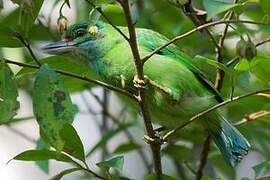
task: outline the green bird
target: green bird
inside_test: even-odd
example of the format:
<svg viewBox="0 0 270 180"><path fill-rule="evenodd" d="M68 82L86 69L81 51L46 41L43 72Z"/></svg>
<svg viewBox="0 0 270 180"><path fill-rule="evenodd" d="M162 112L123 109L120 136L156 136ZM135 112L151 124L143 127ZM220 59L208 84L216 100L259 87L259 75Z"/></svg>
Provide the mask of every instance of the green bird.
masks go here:
<svg viewBox="0 0 270 180"><path fill-rule="evenodd" d="M222 101L221 97L217 91L198 68L193 64L191 58L186 54L181 51L174 45L170 45L152 56L144 65L144 73L149 81L145 95L152 121L170 129L174 128L199 112L208 108ZM87 22L82 22L71 26L64 35L62 40L48 45L43 48L46 53L53 54L62 54L70 56L85 63L102 80L112 85L122 88L133 93L137 93L133 81L136 73L131 50L128 43L119 32L118 32L110 25L103 22L98 22L94 25ZM205 118L199 121L210 134L226 161L232 166L236 166L248 152L250 146L247 140L241 135L239 131L230 124L217 110L205 116ZM168 41L168 39L160 34L149 29L137 28L136 30L139 52L141 57L143 57ZM120 30L127 34L129 33L127 27L119 27Z"/></svg>

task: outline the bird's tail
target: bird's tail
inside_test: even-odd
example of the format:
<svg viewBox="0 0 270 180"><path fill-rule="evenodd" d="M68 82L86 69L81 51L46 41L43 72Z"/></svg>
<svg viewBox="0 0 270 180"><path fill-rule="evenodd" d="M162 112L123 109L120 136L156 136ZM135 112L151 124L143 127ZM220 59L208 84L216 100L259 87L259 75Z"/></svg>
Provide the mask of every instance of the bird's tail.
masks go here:
<svg viewBox="0 0 270 180"><path fill-rule="evenodd" d="M219 118L214 121L211 118L211 121L208 120L209 123L204 124L207 126L206 128L210 134L215 143L221 152L225 160L233 167L237 165L248 152L250 145L249 143L243 135L234 127L223 117L219 114L218 113Z"/></svg>

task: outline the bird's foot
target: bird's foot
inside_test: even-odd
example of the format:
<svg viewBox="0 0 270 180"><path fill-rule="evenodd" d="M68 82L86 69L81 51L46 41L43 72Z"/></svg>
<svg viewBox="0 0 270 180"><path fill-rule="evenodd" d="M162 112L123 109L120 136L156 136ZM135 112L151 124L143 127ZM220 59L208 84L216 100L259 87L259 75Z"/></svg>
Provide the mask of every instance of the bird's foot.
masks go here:
<svg viewBox="0 0 270 180"><path fill-rule="evenodd" d="M164 142L162 138L161 138L159 134L157 134L153 137L151 137L145 134L144 137L144 141L145 139L146 143L151 144L157 144L161 145L165 143Z"/></svg>
<svg viewBox="0 0 270 180"><path fill-rule="evenodd" d="M148 82L146 75L144 79L139 79L137 75L135 75L133 81L135 87L137 88L141 88L146 89L147 85L147 80Z"/></svg>

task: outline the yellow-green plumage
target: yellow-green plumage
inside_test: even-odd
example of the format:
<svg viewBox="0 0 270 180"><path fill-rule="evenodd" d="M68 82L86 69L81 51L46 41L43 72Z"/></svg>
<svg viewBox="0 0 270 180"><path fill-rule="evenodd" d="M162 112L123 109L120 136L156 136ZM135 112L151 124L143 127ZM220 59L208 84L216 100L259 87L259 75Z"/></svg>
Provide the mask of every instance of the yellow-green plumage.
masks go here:
<svg viewBox="0 0 270 180"><path fill-rule="evenodd" d="M174 44L163 49L148 60L144 66L144 73L152 82L148 84L146 92L146 99L152 120L157 123L170 129L179 125L197 113L223 101L218 93L200 71L193 65L190 57L179 50ZM60 42L49 45L44 49L49 53L67 53L75 57L76 59L84 61L92 71L96 72L99 77L108 83L118 87L124 88L131 92L136 93L136 88L134 88L133 80L135 75L135 68L131 51L128 43L115 29L108 24L100 22L96 25L98 28L98 33L88 33L89 26L88 23L80 23L72 26L65 35L66 39ZM204 117L200 122L208 131L221 151L225 159L230 165L235 166L247 153L249 148L249 144L243 136L221 116L219 112L216 111ZM164 44L168 41L165 37L153 31L145 29L136 29L137 39L140 56L143 57L158 47ZM118 27L126 34L128 34L127 27Z"/></svg>

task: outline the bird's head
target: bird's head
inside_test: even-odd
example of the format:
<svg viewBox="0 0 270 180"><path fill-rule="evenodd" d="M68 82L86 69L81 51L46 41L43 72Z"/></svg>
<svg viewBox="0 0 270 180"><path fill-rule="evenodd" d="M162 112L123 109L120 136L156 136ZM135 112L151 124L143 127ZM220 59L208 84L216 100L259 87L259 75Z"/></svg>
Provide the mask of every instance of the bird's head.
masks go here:
<svg viewBox="0 0 270 180"><path fill-rule="evenodd" d="M62 39L62 40L49 44L42 48L45 53L52 54L74 56L78 57L79 56L84 57L88 59L90 58L94 58L99 54L100 54L99 50L99 46L100 46L99 40L103 39L105 35L103 34L104 23L98 23L94 25L92 25L87 22L82 22L73 25L69 27L67 31L63 34Z"/></svg>

